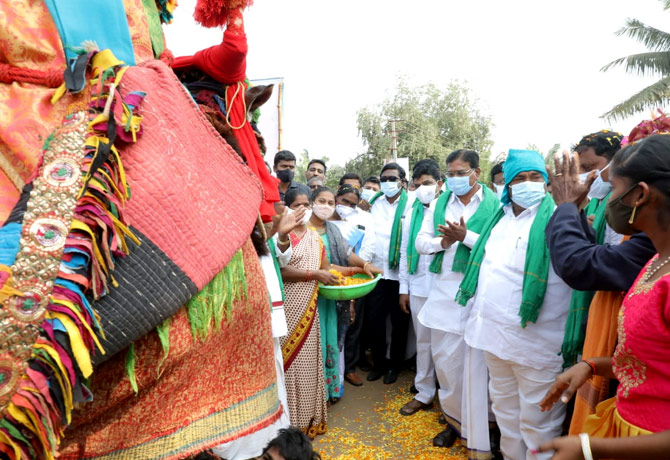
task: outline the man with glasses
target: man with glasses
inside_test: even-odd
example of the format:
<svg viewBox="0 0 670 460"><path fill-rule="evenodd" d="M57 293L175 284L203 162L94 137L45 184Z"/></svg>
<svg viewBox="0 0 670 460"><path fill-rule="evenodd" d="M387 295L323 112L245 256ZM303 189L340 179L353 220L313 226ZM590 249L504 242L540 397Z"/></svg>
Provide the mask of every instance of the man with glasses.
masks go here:
<svg viewBox="0 0 670 460"><path fill-rule="evenodd" d="M483 352L470 349L464 341L465 325L468 319L470 308L459 305L455 299L466 269L471 249L477 241L480 231L492 215L498 210L500 205L495 193L478 182L480 176L479 155L474 150L459 149L450 153L447 158L447 191L430 204L416 241L416 248L420 254L433 255L429 270L432 274L432 288L418 318L419 322L430 330L430 347L440 387L438 391L439 401L447 422L447 428L433 438L433 445L440 447L451 447L460 436L468 448L481 452L490 452L488 425L489 417L487 390L486 370ZM470 379L475 374L479 375L479 379Z"/></svg>
<svg viewBox="0 0 670 460"><path fill-rule="evenodd" d="M370 199L371 213L374 220L375 236L375 254L373 258L373 264L384 268L384 275L367 298L366 324L371 336L373 360L373 368L367 376L368 381L377 380L383 376L385 385L396 381L405 357L409 320L409 315L401 311L399 304L399 267L402 236L402 223L410 204L407 193L401 185L406 176L404 169L398 163L388 163L382 169L380 177L381 191ZM392 330L390 361L386 359L386 320L390 314Z"/></svg>

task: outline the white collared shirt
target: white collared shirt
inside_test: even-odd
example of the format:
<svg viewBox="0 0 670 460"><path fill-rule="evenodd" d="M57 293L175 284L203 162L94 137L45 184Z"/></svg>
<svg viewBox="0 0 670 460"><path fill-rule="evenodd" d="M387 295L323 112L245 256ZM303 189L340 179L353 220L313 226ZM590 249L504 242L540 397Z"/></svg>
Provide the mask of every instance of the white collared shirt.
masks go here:
<svg viewBox="0 0 670 460"><path fill-rule="evenodd" d="M390 239L396 211L400 198L399 196L393 203L389 203L386 196L382 194L374 203L370 212L373 218L375 234L375 253L373 257L372 263L378 267L382 268L384 272L383 277L385 279L399 281L398 269L389 269L389 253ZM409 198L402 215L403 220L411 206Z"/></svg>
<svg viewBox="0 0 670 460"><path fill-rule="evenodd" d="M420 297L428 297L431 285L431 280L429 268L432 256L420 255L418 261L416 272L413 274L408 274L408 261L407 250L409 242L409 237L413 213L413 209L411 207L403 220L403 228L401 250L399 266L399 282L400 280L399 294L411 294ZM428 211L427 206L424 210L424 222Z"/></svg>
<svg viewBox="0 0 670 460"><path fill-rule="evenodd" d="M444 249L441 274L430 273L432 285L428 298L419 315L419 320L424 326L462 335L469 315L469 306L463 307L455 301L456 295L464 274L452 271L453 260L458 247L458 242ZM441 244L442 238L435 235L434 224L434 214L437 200L433 200L425 214L423 225L417 237L416 246L419 253L427 255L421 256L431 262L434 254L443 250ZM466 223L477 210L483 199L482 185L466 206L453 192L449 198L445 212L445 220L452 222L460 222L461 216ZM463 243L470 248L476 243L479 235L468 229Z"/></svg>
<svg viewBox="0 0 670 460"><path fill-rule="evenodd" d="M550 263L545 297L537 321L522 328L519 313L521 302L525 263L530 229L537 215L539 203L514 216L511 204L503 207L505 214L492 230L486 245L471 313L465 329L465 340L471 347L487 351L502 359L538 369L560 371L563 359L558 355L562 344L572 291L555 273Z"/></svg>

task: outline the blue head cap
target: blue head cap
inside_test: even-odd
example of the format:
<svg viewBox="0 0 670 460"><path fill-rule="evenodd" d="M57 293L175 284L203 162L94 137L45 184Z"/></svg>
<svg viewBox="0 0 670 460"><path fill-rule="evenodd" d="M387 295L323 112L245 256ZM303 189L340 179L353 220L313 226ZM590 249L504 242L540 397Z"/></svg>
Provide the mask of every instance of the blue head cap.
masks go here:
<svg viewBox="0 0 670 460"><path fill-rule="evenodd" d="M528 171L537 171L541 173L545 181L548 182L548 176L544 159L539 152L532 150L528 150L510 149L507 157L503 165L503 170L505 181L505 187L501 199L502 204L507 206L511 201L508 191L509 183L520 173Z"/></svg>

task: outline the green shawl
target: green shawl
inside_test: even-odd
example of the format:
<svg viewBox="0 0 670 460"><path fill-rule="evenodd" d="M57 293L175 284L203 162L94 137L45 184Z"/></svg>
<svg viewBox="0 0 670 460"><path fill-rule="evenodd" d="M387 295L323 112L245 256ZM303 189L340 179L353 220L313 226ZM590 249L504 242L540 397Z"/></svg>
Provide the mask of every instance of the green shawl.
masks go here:
<svg viewBox="0 0 670 460"><path fill-rule="evenodd" d="M595 294L595 291L583 291L573 290L566 325L564 339L561 350L561 354L563 357L563 367L566 368L575 363L583 348L585 337L585 332L583 328L583 324L587 316L591 302ZM595 233L596 244L603 245L606 231L605 208L611 193L601 200L593 199L592 198L585 209L586 216L595 215L593 226Z"/></svg>
<svg viewBox="0 0 670 460"><path fill-rule="evenodd" d="M527 322L536 322L545 296L550 265L549 252L545 237L546 226L555 208L555 203L550 194L546 194L539 207L536 217L531 225L524 269L524 274L522 292L522 300L519 311L522 328L526 327ZM472 250L464 278L460 285L456 298L457 302L464 306L475 294L477 287L480 269L485 253L485 247L489 238L491 231L504 215L504 210L502 206L484 226L477 241Z"/></svg>
<svg viewBox="0 0 670 460"><path fill-rule="evenodd" d="M400 249L402 237L402 218L408 198L405 190L401 188L400 196L397 201L398 203L394 218L390 240L389 253L389 259L388 261L390 269L397 269L399 264L400 256ZM373 205L378 198L383 195L383 192L378 192L370 201L370 205Z"/></svg>
<svg viewBox="0 0 670 460"><path fill-rule="evenodd" d="M420 200L416 199L413 205L412 213L411 217L407 248L407 252L408 274L415 274L417 269L420 255L419 255L415 244L417 236L421 228L423 222L425 207Z"/></svg>
<svg viewBox="0 0 670 460"><path fill-rule="evenodd" d="M476 212L467 220L467 229L479 234L484 226L492 215L500 208L500 203L495 193L483 184L479 183L483 190L483 198ZM451 190L447 190L438 197L434 210L434 234L438 237L438 225L444 225L446 209L451 195ZM452 271L455 272L465 273L470 255L471 249L459 241L452 265ZM441 273L444 255L444 251L439 251L434 256L429 268L430 272L438 274Z"/></svg>

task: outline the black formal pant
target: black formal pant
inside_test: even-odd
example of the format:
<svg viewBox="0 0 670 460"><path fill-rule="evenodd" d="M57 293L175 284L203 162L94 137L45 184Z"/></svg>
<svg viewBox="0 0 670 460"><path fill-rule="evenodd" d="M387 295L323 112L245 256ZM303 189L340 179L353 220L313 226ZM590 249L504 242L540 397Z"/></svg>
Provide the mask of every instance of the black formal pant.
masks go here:
<svg viewBox="0 0 670 460"><path fill-rule="evenodd" d="M355 372L355 367L358 362L361 355L360 352L360 344L359 339L364 320L364 308L367 296L356 299L354 304L355 314L354 322L350 324L345 337L344 353L345 365L345 374Z"/></svg>
<svg viewBox="0 0 670 460"><path fill-rule="evenodd" d="M390 369L399 371L404 363L405 357L410 316L401 311L399 304L399 281L381 279L375 288L368 296L366 304L366 321L371 338L372 352L375 370L384 372ZM387 324L386 320L390 314L392 330L390 353L390 361L385 358L387 349L386 338L387 333L386 328Z"/></svg>

